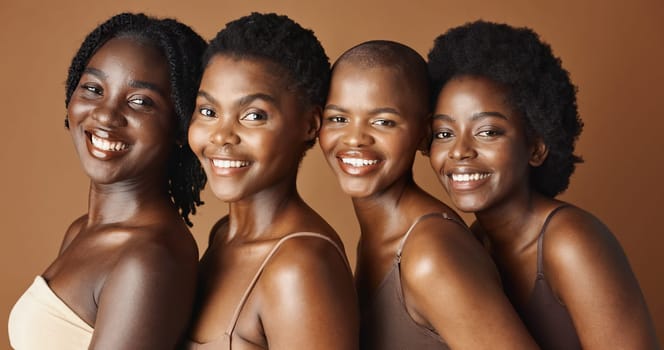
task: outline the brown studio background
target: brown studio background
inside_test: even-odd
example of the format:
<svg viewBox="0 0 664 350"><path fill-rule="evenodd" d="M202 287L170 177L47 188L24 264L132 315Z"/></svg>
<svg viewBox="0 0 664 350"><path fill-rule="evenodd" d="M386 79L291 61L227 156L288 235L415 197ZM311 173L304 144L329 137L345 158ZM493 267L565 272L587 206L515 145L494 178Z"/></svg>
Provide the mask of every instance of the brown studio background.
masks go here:
<svg viewBox="0 0 664 350"><path fill-rule="evenodd" d="M664 187L661 182L664 141L658 136L664 127L662 108L664 72L663 22L664 2L657 0L618 0L613 2L568 0L552 2L517 0L491 1L467 0L462 3L449 0L409 2L393 1L312 2L284 1L275 4L264 1L137 1L124 0L94 3L68 0L41 4L23 0L3 0L0 4L0 69L2 80L0 87L4 123L1 129L0 216L4 225L1 242L0 322L6 322L10 309L18 297L55 256L66 226L86 210L88 182L80 167L67 132L63 129L64 105L64 83L69 62L86 34L100 22L117 12L132 11L177 18L189 24L208 40L227 22L253 11L283 13L314 30L332 60L350 46L369 39L390 39L406 43L426 56L434 38L450 27L480 18L534 28L553 48L579 87L578 101L585 128L576 149L587 161L578 167L569 189L562 197L596 214L612 229L622 244L641 285L656 325L659 338L664 340L664 260L660 210L664 202ZM350 201L343 195L316 146L304 160L299 180L300 193L340 232L353 265L358 232ZM204 197L206 204L194 218L194 230L201 252L206 248L207 232L215 220L226 213L226 207L206 191ZM425 158L418 156L415 171L418 182L435 195L446 200ZM0 333L0 342L8 348L6 331Z"/></svg>

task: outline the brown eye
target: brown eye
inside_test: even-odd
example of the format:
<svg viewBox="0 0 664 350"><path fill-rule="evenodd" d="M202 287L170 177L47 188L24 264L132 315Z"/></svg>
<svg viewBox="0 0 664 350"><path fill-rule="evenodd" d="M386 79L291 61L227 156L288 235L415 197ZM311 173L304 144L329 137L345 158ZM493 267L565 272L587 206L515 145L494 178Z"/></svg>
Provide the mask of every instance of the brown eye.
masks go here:
<svg viewBox="0 0 664 350"><path fill-rule="evenodd" d="M199 114L210 118L216 117L216 113L211 109L209 108L203 107L198 109L199 113Z"/></svg>
<svg viewBox="0 0 664 350"><path fill-rule="evenodd" d="M433 135L435 139L448 139L454 136L453 135L450 131L438 131L440 132L435 132L434 135Z"/></svg>
<svg viewBox="0 0 664 350"><path fill-rule="evenodd" d="M241 119L241 120L252 121L261 121L267 119L267 117L265 114L256 112L252 112L245 114Z"/></svg>
<svg viewBox="0 0 664 350"><path fill-rule="evenodd" d="M347 118L340 116L333 116L326 118L326 120L331 123L346 123L348 122Z"/></svg>

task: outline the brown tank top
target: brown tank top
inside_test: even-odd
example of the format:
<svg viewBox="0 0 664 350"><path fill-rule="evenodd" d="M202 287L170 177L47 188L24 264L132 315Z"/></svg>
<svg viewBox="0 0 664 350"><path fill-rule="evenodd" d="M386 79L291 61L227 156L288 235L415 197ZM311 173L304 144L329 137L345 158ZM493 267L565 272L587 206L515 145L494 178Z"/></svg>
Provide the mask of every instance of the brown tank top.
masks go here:
<svg viewBox="0 0 664 350"><path fill-rule="evenodd" d="M435 330L423 326L415 322L408 313L404 299L400 273L400 262L404 245L411 232L418 223L428 218L437 217L455 221L444 213L430 213L420 217L413 223L404 236L398 248L393 267L381 283L373 297L361 310L360 348L364 350L402 350L406 349L427 350L449 350L448 345Z"/></svg>
<svg viewBox="0 0 664 350"><path fill-rule="evenodd" d="M339 253L343 259L349 271L351 270L343 250L332 240L328 237L317 233L303 232L288 235L283 237L275 244L259 267L249 285L242 296L238 305L235 310L230 322L226 330L223 335L216 339L206 343L199 343L189 339L182 349L193 350L228 350L232 349L233 333L242 310L252 291L259 279L264 269L272 257L278 250L281 245L287 240L298 237L311 237L323 239L331 243Z"/></svg>
<svg viewBox="0 0 664 350"><path fill-rule="evenodd" d="M543 239L546 228L550 220L559 210L569 206L570 205L563 205L553 210L545 220L538 238L537 255L537 275L533 291L528 302L520 312L521 316L534 339L543 350L560 350L558 349L571 350L582 349L577 333L572 320L565 306L559 302L552 290L545 277L543 269Z"/></svg>

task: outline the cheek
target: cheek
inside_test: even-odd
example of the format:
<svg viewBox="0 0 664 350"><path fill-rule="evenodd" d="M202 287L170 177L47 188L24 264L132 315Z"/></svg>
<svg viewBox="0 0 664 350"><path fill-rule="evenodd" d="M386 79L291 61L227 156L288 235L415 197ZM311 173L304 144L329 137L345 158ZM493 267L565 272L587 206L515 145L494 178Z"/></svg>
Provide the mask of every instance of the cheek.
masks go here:
<svg viewBox="0 0 664 350"><path fill-rule="evenodd" d="M74 124L78 123L83 119L85 114L91 109L91 105L83 103L78 100L72 99L69 104L67 110L67 114L70 124Z"/></svg>
<svg viewBox="0 0 664 350"><path fill-rule="evenodd" d="M448 154L447 148L439 144L433 143L430 148L430 153L429 157L430 159L430 163L432 167L437 173L441 172L444 161L447 157L447 152Z"/></svg>
<svg viewBox="0 0 664 350"><path fill-rule="evenodd" d="M339 133L333 131L327 128L322 128L319 134L319 144L324 154L331 153L339 137L338 136Z"/></svg>
<svg viewBox="0 0 664 350"><path fill-rule="evenodd" d="M206 128L205 128L194 122L190 126L188 130L188 142L190 147L194 153L198 156L200 156L202 151L203 146L206 142L208 138Z"/></svg>

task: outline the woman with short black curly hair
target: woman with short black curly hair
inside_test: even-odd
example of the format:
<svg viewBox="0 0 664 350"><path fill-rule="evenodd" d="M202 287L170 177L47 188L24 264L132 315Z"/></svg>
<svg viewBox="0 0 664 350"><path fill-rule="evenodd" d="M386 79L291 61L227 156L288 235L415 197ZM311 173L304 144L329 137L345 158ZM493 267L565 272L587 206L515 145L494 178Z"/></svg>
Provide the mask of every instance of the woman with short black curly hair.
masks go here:
<svg viewBox="0 0 664 350"><path fill-rule="evenodd" d="M229 204L229 215L220 219L211 230L208 248L201 259L198 297L187 349L356 349L358 341L357 304L351 271L340 239L336 233L298 194L296 182L299 166L306 151L314 144L321 122L321 111L327 92L330 70L328 58L315 35L286 16L254 13L227 24L211 42L204 59L205 68L189 130L189 143L204 167L212 191L217 198Z"/></svg>
<svg viewBox="0 0 664 350"><path fill-rule="evenodd" d="M189 217L201 203L199 194L205 183L204 174L185 140L201 70L201 58L206 46L205 41L189 27L172 19L159 19L140 14L123 13L112 17L88 34L71 63L66 88L67 126L84 171L90 179L87 213L74 221L67 230L57 258L34 282L13 308L9 322L9 334L12 347L23 350L39 349L172 349L177 345L187 326L194 298L198 256L196 244L188 228L191 224Z"/></svg>
<svg viewBox="0 0 664 350"><path fill-rule="evenodd" d="M570 176L581 159L574 154L574 146L583 126L577 111L576 90L561 62L532 29L480 21L476 21L450 30L436 39L429 56L429 71L435 86L431 164L455 206L461 211L474 213L477 219L472 229L489 249L501 273L506 292L535 339L543 349L652 349L658 347L653 326L639 285L619 244L607 227L590 213L554 198L568 187Z"/></svg>

